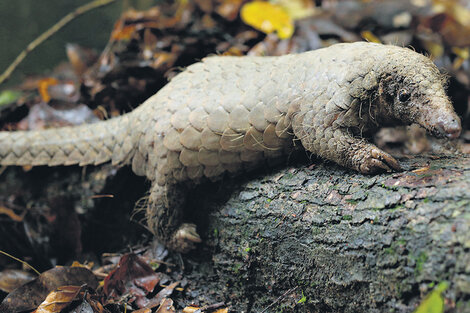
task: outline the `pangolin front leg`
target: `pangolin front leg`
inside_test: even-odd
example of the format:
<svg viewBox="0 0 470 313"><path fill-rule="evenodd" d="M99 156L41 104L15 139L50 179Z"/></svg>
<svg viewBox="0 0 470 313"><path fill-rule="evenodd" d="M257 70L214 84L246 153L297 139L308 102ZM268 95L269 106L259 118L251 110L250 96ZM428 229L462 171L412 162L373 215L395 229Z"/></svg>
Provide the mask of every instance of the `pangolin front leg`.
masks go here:
<svg viewBox="0 0 470 313"><path fill-rule="evenodd" d="M180 252L185 253L195 248L196 243L200 243L201 239L196 231L196 225L191 223L183 223L183 215L187 196L187 189L184 185L180 184L167 185L161 186L154 182L150 193L148 205L146 209L146 215L149 228L154 231L155 236L166 246L171 249Z"/></svg>
<svg viewBox="0 0 470 313"><path fill-rule="evenodd" d="M335 141L335 144L330 144L329 146L334 148L334 150L329 149L326 157L345 167L352 168L364 174L374 174L384 172L389 172L393 170L400 171L401 167L396 159L389 154L383 151L373 144L365 140L365 139L352 136L346 129L337 129L332 132L325 131L325 133L331 133L334 135L329 140Z"/></svg>
<svg viewBox="0 0 470 313"><path fill-rule="evenodd" d="M383 151L374 145L365 141L364 139L352 138L348 138L350 148L347 154L346 162L350 164L351 167L364 174L374 174L386 171L389 172L393 170L400 171L401 167L397 160L389 154Z"/></svg>
<svg viewBox="0 0 470 313"><path fill-rule="evenodd" d="M354 136L348 127L341 127L337 125L327 125L317 124L314 130L310 125L313 121L308 114L300 114L293 118L293 130L297 137L301 139L302 143L307 150L326 159L333 161L345 167L354 169L364 174L374 174L386 171L389 172L393 170L400 171L401 167L396 159L373 144L361 137Z"/></svg>

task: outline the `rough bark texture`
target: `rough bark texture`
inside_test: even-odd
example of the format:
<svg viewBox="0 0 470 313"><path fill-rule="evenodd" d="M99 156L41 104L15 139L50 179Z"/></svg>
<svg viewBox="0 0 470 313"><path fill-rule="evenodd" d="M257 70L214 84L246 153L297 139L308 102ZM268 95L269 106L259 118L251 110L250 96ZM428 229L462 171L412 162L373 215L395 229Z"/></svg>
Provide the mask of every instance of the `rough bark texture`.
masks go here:
<svg viewBox="0 0 470 313"><path fill-rule="evenodd" d="M231 302L236 312L412 312L437 282L448 281L451 287L444 293L446 300L446 312L470 312L470 157L443 157L435 159L421 158L402 160L405 172L367 177L328 163L310 168L302 166L278 171L261 178L257 177L244 183L225 182L217 196L213 195L201 205L210 208L211 212L202 237L206 246L201 248L200 270L213 269L202 284L215 280L219 286L225 286L217 293ZM305 303L297 303L304 295ZM223 195L230 195L227 202Z"/></svg>

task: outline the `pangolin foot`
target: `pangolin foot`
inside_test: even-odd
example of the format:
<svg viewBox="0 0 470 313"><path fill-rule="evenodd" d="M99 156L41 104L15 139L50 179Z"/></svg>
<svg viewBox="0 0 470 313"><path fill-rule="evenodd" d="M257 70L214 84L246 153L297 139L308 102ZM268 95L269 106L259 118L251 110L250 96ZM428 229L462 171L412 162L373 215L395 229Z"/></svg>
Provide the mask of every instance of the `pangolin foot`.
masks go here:
<svg viewBox="0 0 470 313"><path fill-rule="evenodd" d="M177 231L175 231L169 244L169 248L178 252L186 253L195 248L197 243L201 243L201 239L199 235L196 231L196 224L184 223L179 227Z"/></svg>
<svg viewBox="0 0 470 313"><path fill-rule="evenodd" d="M361 173L366 174L373 174L383 172L391 172L392 170L399 171L402 169L398 161L389 154L377 148L372 148L363 160L360 165L359 169Z"/></svg>

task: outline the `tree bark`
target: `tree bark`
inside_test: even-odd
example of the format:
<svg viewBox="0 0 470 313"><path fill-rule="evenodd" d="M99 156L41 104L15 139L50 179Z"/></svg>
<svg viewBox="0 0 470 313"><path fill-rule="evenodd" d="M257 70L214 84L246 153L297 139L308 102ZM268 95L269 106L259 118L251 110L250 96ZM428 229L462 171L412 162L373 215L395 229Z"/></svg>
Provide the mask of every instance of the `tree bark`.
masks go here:
<svg viewBox="0 0 470 313"><path fill-rule="evenodd" d="M205 284L214 279L219 287L219 296L232 304L234 311L242 312L412 312L437 283L446 281L451 284L444 294L447 312L470 312L470 158L463 157L421 158L401 160L405 170L400 173L391 173L375 176L366 176L328 164L310 167L303 166L278 170L264 177L255 176L243 183L232 181L224 182L215 196L214 190L198 190L207 197L196 203L210 210L209 217L197 211L203 230L204 246L192 256L199 265L198 271L207 271Z"/></svg>
<svg viewBox="0 0 470 313"><path fill-rule="evenodd" d="M329 163L320 163L315 166L298 165L293 167L253 173L248 176L199 187L190 195L193 211L188 213L189 220L196 223L204 241L195 252L183 256L185 271L181 277L188 281L187 292L175 299L183 307L192 301L210 305L223 300L236 312L412 312L437 283L447 281L451 284L444 294L447 312L470 312L470 157L456 157L401 159L404 172L365 176ZM55 199L70 199L73 208L91 212L81 217L83 246L86 251L110 251L122 249L133 238L142 236L143 228L128 222L136 200L143 196L149 184L126 169L116 172L110 165L83 170L77 167L65 168L36 168L26 174L19 167L3 173L0 188L0 203L8 207L10 202L44 204L60 212L64 202ZM19 243L13 230L20 231L16 224L1 223L0 232L12 240L0 240L1 248L23 258L31 253L26 237ZM108 195L115 197L93 198L93 195ZM33 210L27 216L34 217Z"/></svg>

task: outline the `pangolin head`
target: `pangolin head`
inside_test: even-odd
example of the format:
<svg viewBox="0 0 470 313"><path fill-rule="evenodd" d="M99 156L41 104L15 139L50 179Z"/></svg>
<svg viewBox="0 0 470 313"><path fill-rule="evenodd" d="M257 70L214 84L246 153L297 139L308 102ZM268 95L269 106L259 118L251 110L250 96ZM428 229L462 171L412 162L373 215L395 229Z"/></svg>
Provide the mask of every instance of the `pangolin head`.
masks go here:
<svg viewBox="0 0 470 313"><path fill-rule="evenodd" d="M405 48L393 47L381 64L381 77L378 91L380 102L386 106L386 111L395 119L401 121L404 125L415 123L420 125L433 135L437 137L457 138L461 132L461 121L455 112L451 102L446 95L445 89L447 81L446 75L441 74L439 70L431 60L425 56Z"/></svg>

